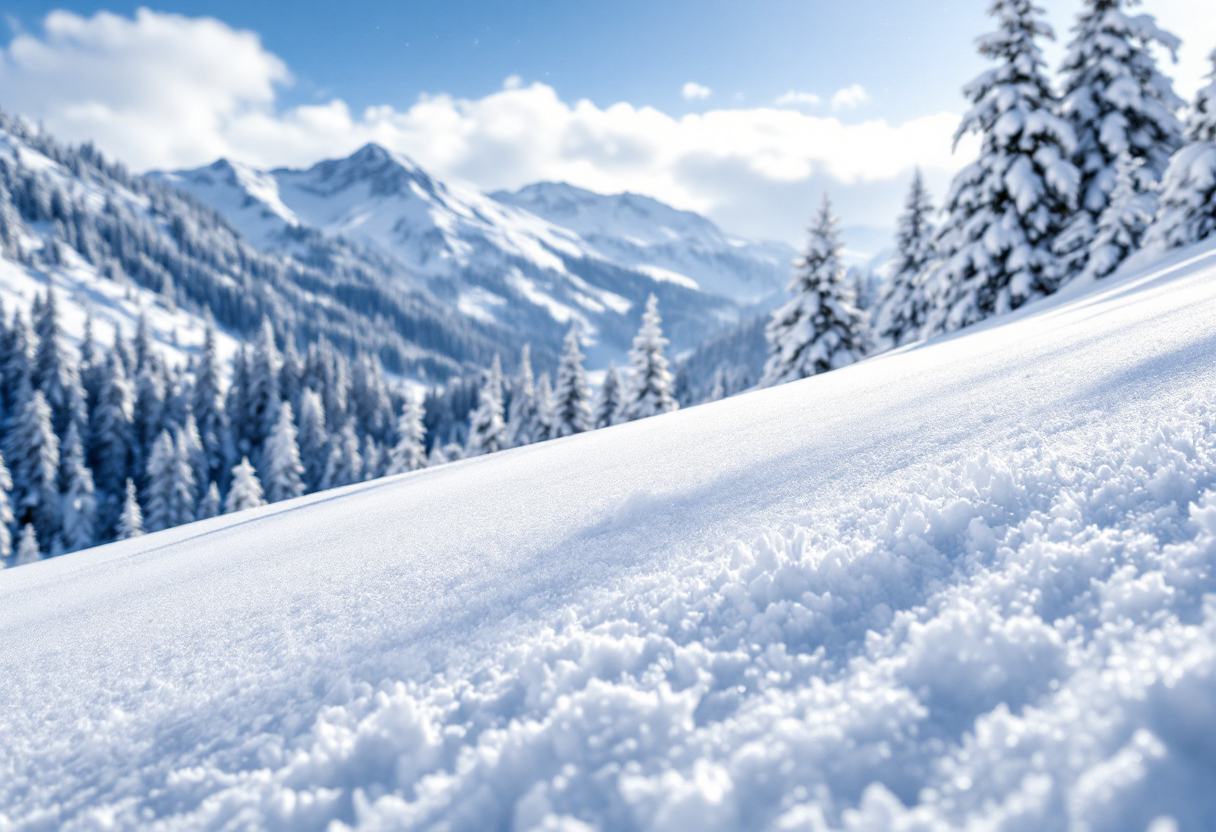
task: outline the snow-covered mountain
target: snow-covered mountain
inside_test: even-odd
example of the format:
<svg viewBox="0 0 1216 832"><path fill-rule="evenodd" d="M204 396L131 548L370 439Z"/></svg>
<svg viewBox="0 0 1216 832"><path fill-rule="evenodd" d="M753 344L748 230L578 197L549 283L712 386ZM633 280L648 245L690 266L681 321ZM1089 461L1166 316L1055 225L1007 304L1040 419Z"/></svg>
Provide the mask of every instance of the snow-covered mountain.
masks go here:
<svg viewBox="0 0 1216 832"><path fill-rule="evenodd" d="M1216 810L1211 723L1216 701L1216 256L1211 244L1178 252L1148 270L1070 287L1053 297L961 332L796 383L625 425L290 501L0 572L0 829L561 830L622 831L1068 829L1120 832L1207 829Z"/></svg>
<svg viewBox="0 0 1216 832"><path fill-rule="evenodd" d="M462 311L407 281L405 269L389 257L277 217L277 226L260 218L262 234L290 234L290 248L268 253L253 248L218 211L162 180L134 175L102 158L92 147L69 148L20 120L0 112L0 286L10 313L53 285L62 296L61 311L69 338L80 338L87 310L95 316L95 337L107 345L117 330L131 335L141 314L170 359L180 363L201 343L204 318L209 314L221 328L220 354L231 354L238 339L253 332L265 317L272 321L280 338L308 344L323 336L347 354L376 354L393 373L441 379L473 367L486 366L497 352L513 358L519 345L515 333ZM266 206L275 185L247 169L227 170ZM251 205L228 205L233 212L250 211ZM230 193L217 185L211 194ZM240 215L249 223L256 212Z"/></svg>
<svg viewBox="0 0 1216 832"><path fill-rule="evenodd" d="M220 212L262 250L292 252L305 229L352 240L394 259L414 281L476 319L511 329L523 339L555 345L573 321L579 322L592 341L590 352L593 362L619 356L634 335L647 294L659 295L668 333L677 349L695 346L705 335L738 318L739 310L773 294L786 282L792 252L777 244L755 244L729 238L704 218L634 196L603 197L563 186L543 185L491 198L468 185L437 180L406 156L370 144L347 158L321 162L306 170L257 170L224 160L200 169L158 174L161 179L189 191ZM584 210L563 215L556 200L539 197L560 192L576 195ZM613 219L612 204L623 207Z"/></svg>
<svg viewBox="0 0 1216 832"><path fill-rule="evenodd" d="M491 195L502 203L526 209L554 224L572 230L597 251L618 262L638 268L655 277L693 285L709 293L723 295L744 304L756 304L784 291L796 252L786 244L775 242L759 243L728 236L708 219L693 212L678 210L649 197L630 193L603 195L561 183L538 183L514 192L498 192Z"/></svg>

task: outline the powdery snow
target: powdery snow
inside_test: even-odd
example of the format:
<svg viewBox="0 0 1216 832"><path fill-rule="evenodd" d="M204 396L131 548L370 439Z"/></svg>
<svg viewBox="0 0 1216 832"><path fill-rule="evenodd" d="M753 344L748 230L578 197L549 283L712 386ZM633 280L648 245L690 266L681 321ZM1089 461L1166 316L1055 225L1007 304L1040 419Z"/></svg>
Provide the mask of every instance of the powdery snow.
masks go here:
<svg viewBox="0 0 1216 832"><path fill-rule="evenodd" d="M1151 270L1082 286L957 335L782 387L608 429L282 503L0 573L0 828L596 830L940 830L955 829L1200 830L1216 812L1216 591L1216 248L1185 250Z"/></svg>

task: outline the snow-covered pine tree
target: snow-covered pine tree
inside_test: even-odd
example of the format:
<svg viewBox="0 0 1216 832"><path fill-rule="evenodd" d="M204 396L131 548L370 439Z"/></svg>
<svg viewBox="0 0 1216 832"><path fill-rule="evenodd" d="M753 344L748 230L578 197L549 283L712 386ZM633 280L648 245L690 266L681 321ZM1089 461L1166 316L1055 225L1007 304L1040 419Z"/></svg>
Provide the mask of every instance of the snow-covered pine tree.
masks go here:
<svg viewBox="0 0 1216 832"><path fill-rule="evenodd" d="M117 348L109 353L104 366L100 397L93 407L89 461L102 504L100 529L103 537L113 527L121 510L124 492L124 483L130 478L133 440L131 393L123 361Z"/></svg>
<svg viewBox="0 0 1216 832"><path fill-rule="evenodd" d="M584 357L580 351L577 327L571 327L565 338L554 385L551 429L553 439L588 431L591 425L591 395L582 364Z"/></svg>
<svg viewBox="0 0 1216 832"><path fill-rule="evenodd" d="M226 396L224 410L227 415L233 455L249 455L252 451L251 428L247 416L249 408L249 385L250 381L249 362L246 347L242 343L234 356L229 388Z"/></svg>
<svg viewBox="0 0 1216 832"><path fill-rule="evenodd" d="M36 562L41 559L40 545L37 537L35 528L32 523L25 523L22 528L18 546L13 566L21 566Z"/></svg>
<svg viewBox="0 0 1216 832"><path fill-rule="evenodd" d="M151 332L145 313L141 311L137 324L137 329L134 341L134 365L128 369L137 377L153 356Z"/></svg>
<svg viewBox="0 0 1216 832"><path fill-rule="evenodd" d="M546 441L556 436L554 427L555 421L555 407L553 390L548 373L543 371L538 380L536 386L536 416L532 433L534 442Z"/></svg>
<svg viewBox="0 0 1216 832"><path fill-rule="evenodd" d="M446 464L450 461L443 449L437 442L428 456L427 467L432 468Z"/></svg>
<svg viewBox="0 0 1216 832"><path fill-rule="evenodd" d="M210 472L205 453L197 427L197 423L192 413L187 413L183 425L179 429L180 437L184 445L194 479L196 491L195 496L196 502L201 499L205 491L206 484L209 480Z"/></svg>
<svg viewBox="0 0 1216 832"><path fill-rule="evenodd" d="M86 465L78 425L73 421L69 426L61 450L61 479L63 483L63 525L62 538L65 551L76 551L91 547L97 543L97 503L92 473Z"/></svg>
<svg viewBox="0 0 1216 832"><path fill-rule="evenodd" d="M1161 249L1185 246L1216 234L1216 50L1211 55L1213 67L1209 83L1200 89L1188 121L1185 144L1172 158L1161 184L1158 212L1146 236L1146 244Z"/></svg>
<svg viewBox="0 0 1216 832"><path fill-rule="evenodd" d="M56 295L53 289L48 289L46 299L34 324L37 341L31 370L33 387L42 392L52 412L52 425L57 435L64 436L71 415L72 391L77 382L73 364L69 361L64 349L58 316Z"/></svg>
<svg viewBox="0 0 1216 832"><path fill-rule="evenodd" d="M989 13L998 19L998 31L979 39L979 53L998 62L998 67L984 73L964 89L973 106L961 123L954 141L969 132L981 134L981 157L956 175L946 203L944 224L937 239L941 263L931 271L929 287L933 300L924 335L958 329L1056 291L1063 275L1052 246L1073 211L1080 176L1071 159L1076 143L1071 127L1055 113L1055 98L1036 39L1054 35L1031 0L994 0Z"/></svg>
<svg viewBox="0 0 1216 832"><path fill-rule="evenodd" d="M208 484L207 489L199 505L197 516L198 520L203 520L218 516L222 513L222 505L219 493L218 487L214 481Z"/></svg>
<svg viewBox="0 0 1216 832"><path fill-rule="evenodd" d="M4 408L5 421L11 420L17 412L21 403L20 394L25 385L30 384L31 362L28 332L20 310L14 313L11 325L7 328L3 342L0 342L0 395Z"/></svg>
<svg viewBox="0 0 1216 832"><path fill-rule="evenodd" d="M193 521L196 513L195 498L196 485L185 444L180 437L176 440L166 428L158 437L154 443L149 457L144 498L146 513L146 529L153 532L175 527Z"/></svg>
<svg viewBox="0 0 1216 832"><path fill-rule="evenodd" d="M280 399L279 384L279 359L273 328L268 319L264 319L254 349L250 364L246 410L247 437L252 450L260 454L262 447L278 421Z"/></svg>
<svg viewBox="0 0 1216 832"><path fill-rule="evenodd" d="M853 363L862 356L861 316L852 304L843 281L845 270L840 258L842 248L829 196L825 194L823 202L810 230L807 251L800 261L797 274L788 288L795 296L774 313L766 328L769 353L761 386L773 386L808 377Z"/></svg>
<svg viewBox="0 0 1216 832"><path fill-rule="evenodd" d="M507 446L507 431L503 416L502 389L503 383L499 357L495 356L490 370L487 374L479 392L479 404L470 417L469 434L466 446L466 457L472 457L497 452Z"/></svg>
<svg viewBox="0 0 1216 832"><path fill-rule="evenodd" d="M282 356L282 364L279 375L279 384L280 394L283 400L291 403L293 407L298 410L300 394L302 389L303 365L292 333L288 332Z"/></svg>
<svg viewBox="0 0 1216 832"><path fill-rule="evenodd" d="M12 544L11 529L14 519L10 497L12 490L12 483L11 476L2 456L0 456L0 559L8 558L12 550Z"/></svg>
<svg viewBox="0 0 1216 832"><path fill-rule="evenodd" d="M1142 191L1143 181L1137 174L1144 161L1125 153L1120 156L1117 166L1117 183L1106 208L1100 215L1083 274L1088 279L1097 279L1109 275L1130 255L1140 248L1144 234L1155 213L1156 207L1156 193Z"/></svg>
<svg viewBox="0 0 1216 832"><path fill-rule="evenodd" d="M363 481L363 460L360 451L360 445L352 417L343 426L337 435L333 437L325 471L322 481L322 489L328 489Z"/></svg>
<svg viewBox="0 0 1216 832"><path fill-rule="evenodd" d="M125 540L140 536L145 533L141 508L138 501L136 488L133 480L128 478L125 483L122 507L115 529L115 539L120 540Z"/></svg>
<svg viewBox="0 0 1216 832"><path fill-rule="evenodd" d="M166 389L159 356L149 353L144 359L135 382L135 396L132 414L132 427L135 440L134 459L137 485L143 488L147 483L147 468L153 446L164 429L164 410Z"/></svg>
<svg viewBox="0 0 1216 832"><path fill-rule="evenodd" d="M33 523L41 539L49 545L60 531L62 520L59 486L59 443L51 424L51 411L41 391L31 390L27 383L22 397L23 401L9 428L6 455L14 483L13 506L18 524Z"/></svg>
<svg viewBox="0 0 1216 832"><path fill-rule="evenodd" d="M643 314L641 326L629 353L630 365L630 375L617 416L618 421L625 422L649 417L676 410L679 406L672 393L673 378L663 348L668 342L662 334L657 297L652 293L649 297Z"/></svg>
<svg viewBox="0 0 1216 832"><path fill-rule="evenodd" d="M513 386L507 425L510 447L520 447L536 441L536 425L538 416L536 392L530 355L530 345L525 344L521 351L520 360L520 374Z"/></svg>
<svg viewBox="0 0 1216 832"><path fill-rule="evenodd" d="M263 488L254 467L249 461L247 457L243 457L240 463L233 467L231 474L231 485L225 501L224 509L226 513L230 514L265 505Z"/></svg>
<svg viewBox="0 0 1216 832"><path fill-rule="evenodd" d="M325 418L325 410L321 396L311 388L306 388L301 392L297 439L301 460L305 470L304 481L308 492L316 491L321 487L328 460L328 441Z"/></svg>
<svg viewBox="0 0 1216 832"><path fill-rule="evenodd" d="M925 321L929 300L924 293L923 280L935 257L933 215L934 210L919 167L914 174L903 213L900 217L896 237L896 252L891 264L891 271L884 282L871 321L874 350L880 352L905 344L917 338Z"/></svg>
<svg viewBox="0 0 1216 832"><path fill-rule="evenodd" d="M361 442L361 455L363 463L362 481L369 481L382 477L385 464L385 457L384 450L371 435L364 435Z"/></svg>
<svg viewBox="0 0 1216 832"><path fill-rule="evenodd" d="M425 449L425 432L422 407L413 396L406 396L397 425L397 441L390 452L386 475L393 475L417 470L426 467L427 461Z"/></svg>
<svg viewBox="0 0 1216 832"><path fill-rule="evenodd" d="M220 370L213 323L208 319L205 331L203 350L195 374L192 401L192 412L196 422L205 460L208 470L206 478L199 481L224 482L227 472L228 450L227 446L228 428L221 390Z"/></svg>
<svg viewBox="0 0 1216 832"><path fill-rule="evenodd" d="M304 493L304 467L301 462L292 406L288 400L281 403L278 421L267 439L263 454L264 460L263 477L267 501L272 503L300 496Z"/></svg>
<svg viewBox="0 0 1216 832"><path fill-rule="evenodd" d="M614 362L610 362L596 400L593 425L597 429L615 424L622 405L623 392L621 379Z"/></svg>
<svg viewBox="0 0 1216 832"><path fill-rule="evenodd" d="M1125 153L1142 162L1137 173L1136 191L1143 194L1162 179L1171 155L1181 146L1182 126L1175 114L1184 103L1173 91L1171 80L1159 71L1153 49L1157 47L1174 54L1180 44L1177 37L1159 28L1149 14L1128 15L1124 7L1135 5L1138 0L1085 0L1062 67L1063 93L1061 111L1077 136L1073 159L1081 174L1078 209L1056 245L1068 275L1080 272L1094 243L1099 217L1105 211L1117 186L1119 156Z"/></svg>

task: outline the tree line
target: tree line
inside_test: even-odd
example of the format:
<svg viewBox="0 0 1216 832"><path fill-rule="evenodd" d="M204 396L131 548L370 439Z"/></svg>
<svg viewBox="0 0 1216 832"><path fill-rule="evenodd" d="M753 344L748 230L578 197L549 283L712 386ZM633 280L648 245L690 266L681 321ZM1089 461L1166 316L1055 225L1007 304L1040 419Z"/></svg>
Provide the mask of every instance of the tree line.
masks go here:
<svg viewBox="0 0 1216 832"><path fill-rule="evenodd" d="M864 356L967 326L1055 292L1071 279L1103 279L1142 247L1165 250L1195 243L1216 233L1216 68L1193 102L1185 125L1179 117L1185 106L1158 67L1153 48L1176 52L1180 39L1158 27L1149 15L1128 15L1131 0L1085 0L1061 69L1059 95L1047 74L1038 42L1054 35L1031 0L997 0L989 7L998 29L979 40L979 52L996 64L964 88L972 106L957 131L955 143L970 132L981 137L980 157L956 175L939 216L917 171L899 224L893 266L874 307L863 314L845 280L836 218L827 196L809 231L809 243L790 288L794 297L773 314L766 327L768 350L761 386L777 384L848 365Z"/></svg>

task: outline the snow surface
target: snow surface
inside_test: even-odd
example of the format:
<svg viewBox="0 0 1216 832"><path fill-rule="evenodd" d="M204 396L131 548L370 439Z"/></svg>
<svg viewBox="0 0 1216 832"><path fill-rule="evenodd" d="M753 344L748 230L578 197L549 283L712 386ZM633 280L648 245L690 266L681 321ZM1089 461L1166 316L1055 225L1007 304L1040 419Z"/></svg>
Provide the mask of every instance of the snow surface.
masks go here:
<svg viewBox="0 0 1216 832"><path fill-rule="evenodd" d="M953 336L796 383L613 428L299 499L0 572L0 829L725 830L1206 830L1216 813L1216 275L1216 247L1185 250L1149 270L1091 283Z"/></svg>

